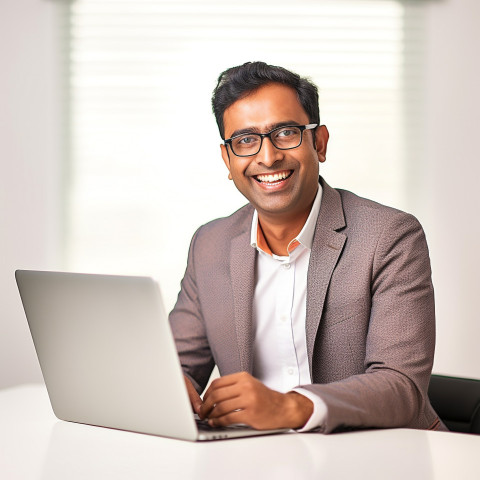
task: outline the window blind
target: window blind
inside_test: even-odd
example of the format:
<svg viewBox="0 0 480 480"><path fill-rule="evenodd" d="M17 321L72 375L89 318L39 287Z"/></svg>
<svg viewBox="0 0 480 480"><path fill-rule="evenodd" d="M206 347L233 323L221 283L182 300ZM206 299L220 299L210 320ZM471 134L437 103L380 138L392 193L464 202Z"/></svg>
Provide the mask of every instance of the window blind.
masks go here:
<svg viewBox="0 0 480 480"><path fill-rule="evenodd" d="M219 136L209 102L219 73L228 67L254 60L280 65L310 78L319 86L321 121L330 129L330 139L326 163L320 168L330 185L342 187L397 207L407 208L409 172L421 145L418 125L422 112L422 5L408 2L380 0L213 1L155 0L78 0L72 3L67 17L69 88L69 166L71 182L67 199L67 266L72 270L152 274L160 277L168 307L172 306L185 265L188 244L195 228L208 220L231 213L246 202L227 179L227 171L220 157Z"/></svg>

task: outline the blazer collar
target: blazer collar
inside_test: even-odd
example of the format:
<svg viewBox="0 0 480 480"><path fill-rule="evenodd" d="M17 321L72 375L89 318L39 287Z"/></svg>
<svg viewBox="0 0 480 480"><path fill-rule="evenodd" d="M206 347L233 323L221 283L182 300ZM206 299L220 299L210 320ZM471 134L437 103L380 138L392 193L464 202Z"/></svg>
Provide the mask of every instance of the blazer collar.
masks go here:
<svg viewBox="0 0 480 480"><path fill-rule="evenodd" d="M234 315L234 323L239 351L240 369L247 372L252 373L253 369L253 352L254 332L252 316L252 304L254 296L255 282L255 261L257 251L250 244L250 239L251 225L254 209L251 207L251 213L244 219L241 233L232 239L230 255L230 276L232 284Z"/></svg>
<svg viewBox="0 0 480 480"><path fill-rule="evenodd" d="M346 226L341 197L338 191L332 188L320 177L323 190L322 202L315 231L313 244L309 263L307 283L306 328L307 350L311 374L312 372L312 360L316 337L323 310L328 287L334 270L343 249L346 239L346 235L338 232Z"/></svg>

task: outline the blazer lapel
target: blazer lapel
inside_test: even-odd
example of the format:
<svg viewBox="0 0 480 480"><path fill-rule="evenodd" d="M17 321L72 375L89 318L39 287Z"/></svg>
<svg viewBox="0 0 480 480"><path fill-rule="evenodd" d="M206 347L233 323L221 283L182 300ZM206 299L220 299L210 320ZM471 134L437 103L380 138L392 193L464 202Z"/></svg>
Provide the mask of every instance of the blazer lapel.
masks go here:
<svg viewBox="0 0 480 480"><path fill-rule="evenodd" d="M320 178L323 190L322 200L314 236L308 271L307 284L306 329L307 350L310 369L312 373L312 358L316 336L323 310L326 295L332 274L339 258L346 240L346 235L336 231L346 226L340 194Z"/></svg>
<svg viewBox="0 0 480 480"><path fill-rule="evenodd" d="M255 285L255 266L256 250L250 246L250 228L253 213L248 216L249 222L245 227L245 231L238 236L232 239L231 245L230 262L234 310L234 320L239 350L240 364L241 371L253 372L253 350L254 332L252 316L252 307Z"/></svg>

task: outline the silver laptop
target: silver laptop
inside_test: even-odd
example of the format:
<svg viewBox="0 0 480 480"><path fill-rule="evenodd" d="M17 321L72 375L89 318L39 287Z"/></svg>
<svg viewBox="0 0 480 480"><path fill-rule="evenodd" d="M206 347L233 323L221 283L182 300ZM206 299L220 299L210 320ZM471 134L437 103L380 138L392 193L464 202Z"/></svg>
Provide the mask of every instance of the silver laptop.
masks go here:
<svg viewBox="0 0 480 480"><path fill-rule="evenodd" d="M194 418L174 342L157 283L152 278L17 270L15 275L26 315L54 413L62 420L188 440L209 440L275 433L282 431L259 431L243 426L213 429L207 425L198 425Z"/></svg>

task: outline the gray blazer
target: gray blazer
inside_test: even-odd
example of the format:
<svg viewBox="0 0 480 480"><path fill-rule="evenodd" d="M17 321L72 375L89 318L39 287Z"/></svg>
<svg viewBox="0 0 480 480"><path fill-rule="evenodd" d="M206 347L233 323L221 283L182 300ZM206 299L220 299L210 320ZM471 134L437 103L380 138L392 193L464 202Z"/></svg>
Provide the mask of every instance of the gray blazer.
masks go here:
<svg viewBox="0 0 480 480"><path fill-rule="evenodd" d="M347 191L333 189L321 178L323 196L314 237L308 272L306 320L306 340L312 384L302 386L319 395L328 407L327 420L320 430L326 433L345 427L400 427L444 429L426 396L434 356L435 336L434 298L428 249L422 227L413 216L359 197ZM252 302L255 285L256 250L249 245L253 206L247 205L228 217L215 220L201 227L192 239L187 266L176 305L169 316L182 367L200 393L204 388L216 363L221 375L242 371L252 372L253 347Z"/></svg>

